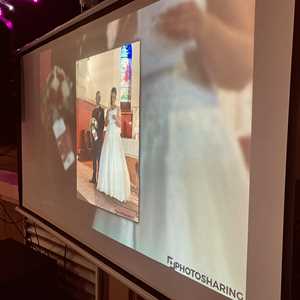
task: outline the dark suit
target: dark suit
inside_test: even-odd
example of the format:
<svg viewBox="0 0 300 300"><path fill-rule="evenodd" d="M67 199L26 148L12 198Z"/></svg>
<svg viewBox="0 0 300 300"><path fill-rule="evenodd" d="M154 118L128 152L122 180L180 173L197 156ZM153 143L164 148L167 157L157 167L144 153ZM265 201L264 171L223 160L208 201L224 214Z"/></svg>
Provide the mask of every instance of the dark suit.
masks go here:
<svg viewBox="0 0 300 300"><path fill-rule="evenodd" d="M96 141L93 136L94 135L91 135L92 143L92 148L93 168L93 174L92 181L96 181L99 168L99 163L103 139L104 121L104 111L101 107L97 107L93 110L92 114L92 118L95 118L97 121L97 134L98 138Z"/></svg>

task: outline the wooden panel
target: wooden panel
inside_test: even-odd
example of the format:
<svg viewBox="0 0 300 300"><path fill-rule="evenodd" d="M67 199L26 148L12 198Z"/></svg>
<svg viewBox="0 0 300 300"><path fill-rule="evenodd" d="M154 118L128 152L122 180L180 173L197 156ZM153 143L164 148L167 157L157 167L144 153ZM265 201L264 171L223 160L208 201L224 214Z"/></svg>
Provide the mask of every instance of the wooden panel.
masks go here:
<svg viewBox="0 0 300 300"><path fill-rule="evenodd" d="M73 299L84 300L145 300L133 292L121 282L99 269L88 260L68 247L66 250L65 244L56 238L44 229L32 223L27 221L26 225L27 239L35 249L55 259L61 268L61 287L67 295Z"/></svg>
<svg viewBox="0 0 300 300"><path fill-rule="evenodd" d="M81 131L89 128L89 123L91 118L92 112L95 107L96 106L87 101L81 99L77 99L76 105L77 121L77 130L76 128L77 134L77 152L79 151L80 143L80 139Z"/></svg>
<svg viewBox="0 0 300 300"><path fill-rule="evenodd" d="M129 300L146 300L140 296L136 294L132 291L129 291Z"/></svg>
<svg viewBox="0 0 300 300"><path fill-rule="evenodd" d="M43 229L30 222L27 222L26 231L28 244L38 251L48 255L56 260L62 271L61 274L61 287L67 295L73 299L84 300L95 300L96 267L93 264L70 248L66 247L66 245Z"/></svg>
<svg viewBox="0 0 300 300"><path fill-rule="evenodd" d="M109 282L109 300L121 300L119 299L129 300L129 289L123 284L119 281L112 277L110 277Z"/></svg>
<svg viewBox="0 0 300 300"><path fill-rule="evenodd" d="M132 123L133 117L132 112L122 112L121 115L121 137L124 138L132 138Z"/></svg>

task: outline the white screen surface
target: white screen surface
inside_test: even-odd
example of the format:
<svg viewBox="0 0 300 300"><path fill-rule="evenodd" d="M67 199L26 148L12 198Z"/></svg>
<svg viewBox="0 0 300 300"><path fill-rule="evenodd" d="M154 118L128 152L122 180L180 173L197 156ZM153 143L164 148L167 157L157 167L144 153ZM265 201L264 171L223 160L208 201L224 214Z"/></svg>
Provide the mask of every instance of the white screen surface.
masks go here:
<svg viewBox="0 0 300 300"><path fill-rule="evenodd" d="M251 172L249 152L251 135L254 4L249 1L247 12L240 9L236 1L232 1L230 12L201 1L160 1L136 11L133 7L130 14L120 12L120 17L107 17L92 22L24 56L23 62L24 70L25 118L23 124L23 198L24 206L44 217L89 246L172 298L184 299L170 287L176 282L184 282L208 297L219 297L201 288L201 284L232 299L246 299L247 246L248 236L249 183ZM77 93L76 86L76 62L137 40L141 42L140 160L140 220L137 224L123 217L116 216L77 199L76 186L75 147L77 135L75 105ZM187 22L184 13L178 16L178 10L189 12L190 7L199 12L188 32L183 28L171 26L175 15L179 22ZM209 36L205 35L200 27L202 21L213 25ZM161 284L155 276L159 271L168 274L168 283ZM64 138L64 147L59 147L57 136Z"/></svg>

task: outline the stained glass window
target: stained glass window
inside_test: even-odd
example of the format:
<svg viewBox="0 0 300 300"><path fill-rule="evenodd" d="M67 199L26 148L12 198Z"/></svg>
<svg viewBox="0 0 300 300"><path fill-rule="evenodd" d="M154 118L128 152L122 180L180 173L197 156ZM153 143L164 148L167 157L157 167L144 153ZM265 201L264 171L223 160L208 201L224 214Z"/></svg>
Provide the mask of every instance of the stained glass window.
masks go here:
<svg viewBox="0 0 300 300"><path fill-rule="evenodd" d="M123 102L130 102L131 100L131 92L132 72L132 45L130 44L126 44L121 47L120 60L121 75L120 94L120 101Z"/></svg>

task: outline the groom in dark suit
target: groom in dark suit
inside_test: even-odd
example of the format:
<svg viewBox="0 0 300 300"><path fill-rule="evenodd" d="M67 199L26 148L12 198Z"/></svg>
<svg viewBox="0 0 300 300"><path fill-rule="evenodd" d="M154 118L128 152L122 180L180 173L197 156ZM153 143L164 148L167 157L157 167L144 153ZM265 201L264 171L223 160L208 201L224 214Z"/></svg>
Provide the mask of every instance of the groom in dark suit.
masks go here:
<svg viewBox="0 0 300 300"><path fill-rule="evenodd" d="M92 122L91 131L92 156L93 160L93 176L90 182L96 184L97 182L97 177L99 168L99 164L100 158L103 139L104 123L104 111L101 107L100 105L101 97L100 91L97 91L96 96L96 107L92 112L92 119L96 120L96 122Z"/></svg>

